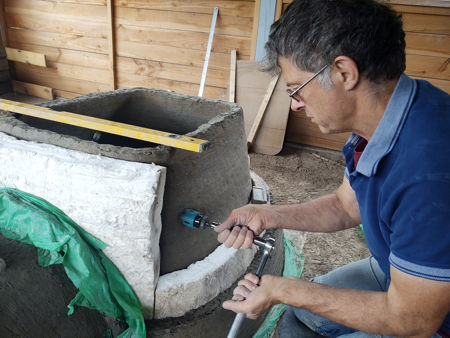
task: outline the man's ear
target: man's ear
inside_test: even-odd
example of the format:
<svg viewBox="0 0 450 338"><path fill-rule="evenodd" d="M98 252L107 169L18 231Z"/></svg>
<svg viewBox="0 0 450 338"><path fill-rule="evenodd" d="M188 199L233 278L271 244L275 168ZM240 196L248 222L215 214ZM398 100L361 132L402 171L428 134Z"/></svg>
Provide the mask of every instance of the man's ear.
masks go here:
<svg viewBox="0 0 450 338"><path fill-rule="evenodd" d="M358 68L354 60L346 56L337 56L334 61L335 80L339 81L345 90L352 90L358 85L359 81L359 73Z"/></svg>

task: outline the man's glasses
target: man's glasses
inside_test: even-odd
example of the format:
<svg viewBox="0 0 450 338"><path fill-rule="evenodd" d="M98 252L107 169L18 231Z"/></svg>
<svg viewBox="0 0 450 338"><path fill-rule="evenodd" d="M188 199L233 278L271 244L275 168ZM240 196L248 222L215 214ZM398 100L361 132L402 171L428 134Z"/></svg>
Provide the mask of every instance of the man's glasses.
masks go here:
<svg viewBox="0 0 450 338"><path fill-rule="evenodd" d="M301 100L299 96L297 95L302 88L303 88L310 82L325 70L328 66L329 65L326 65L323 67L310 78L304 83L295 89L293 90L289 88L286 90L290 98L295 100L298 102L302 101Z"/></svg>

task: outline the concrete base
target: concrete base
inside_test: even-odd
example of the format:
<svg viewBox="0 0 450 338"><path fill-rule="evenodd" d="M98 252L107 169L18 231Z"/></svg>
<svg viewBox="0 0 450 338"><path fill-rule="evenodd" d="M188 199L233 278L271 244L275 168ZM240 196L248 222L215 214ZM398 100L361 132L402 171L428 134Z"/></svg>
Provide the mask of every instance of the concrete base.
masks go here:
<svg viewBox="0 0 450 338"><path fill-rule="evenodd" d="M156 163L167 168L166 181L162 214L162 222L163 226L160 240L161 260L161 274L184 269L191 264L208 256L218 245L213 232L193 232L189 229L180 225L178 215L184 208L194 208L216 220L223 220L231 210L249 202L252 188L248 165L246 141L244 129L242 108L236 104L185 95L155 89L135 88L92 94L68 100L47 102L45 106L57 110L62 110L189 136L211 141L211 147L203 153L196 153L104 133L97 142L92 141L95 131L30 117L10 114L0 114L0 131L24 140L51 144L61 147L91 154L140 163Z"/></svg>

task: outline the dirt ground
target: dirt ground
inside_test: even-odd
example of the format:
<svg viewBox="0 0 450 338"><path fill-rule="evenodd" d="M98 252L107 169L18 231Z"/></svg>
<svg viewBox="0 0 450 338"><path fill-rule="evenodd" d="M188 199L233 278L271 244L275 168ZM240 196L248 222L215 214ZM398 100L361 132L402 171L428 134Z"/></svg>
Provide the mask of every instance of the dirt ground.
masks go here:
<svg viewBox="0 0 450 338"><path fill-rule="evenodd" d="M305 147L286 144L280 154L273 156L254 154L250 154L250 165L252 170L264 179L270 188L274 203L279 204L295 204L310 200L334 192L342 181L345 166L343 157L340 152L311 147ZM335 233L326 234L320 233L306 233L289 230L284 233L291 239L301 252L305 262L302 279L309 279L314 276L323 274L345 264L365 258L370 254L358 227Z"/></svg>

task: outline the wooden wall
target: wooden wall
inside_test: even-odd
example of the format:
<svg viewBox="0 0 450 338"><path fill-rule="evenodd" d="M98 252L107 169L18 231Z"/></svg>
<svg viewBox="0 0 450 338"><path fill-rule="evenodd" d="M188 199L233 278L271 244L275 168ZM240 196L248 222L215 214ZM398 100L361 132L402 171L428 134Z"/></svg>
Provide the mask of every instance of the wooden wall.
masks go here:
<svg viewBox="0 0 450 338"><path fill-rule="evenodd" d="M440 0L415 0L411 1L401 0L390 0L391 4L394 9L402 14L404 29L406 33L406 74L414 78L422 78L450 93L450 3ZM288 141L307 144L339 150L348 138L349 134L323 135L317 126L310 121L303 112L296 112L290 111L286 140ZM283 0L283 11L287 6L293 0Z"/></svg>
<svg viewBox="0 0 450 338"><path fill-rule="evenodd" d="M199 0L31 0L3 0L8 47L46 54L47 68L14 62L15 79L53 88L54 96L73 97L83 94L109 90L114 87L111 69L111 49L115 66L116 88L123 88L139 86L164 89L194 95L198 93L214 7L218 5L219 11L203 97L226 99L226 89L228 85L230 50L237 50L238 59L249 59L251 54L255 1L225 0L215 1ZM108 17L110 12L107 4L112 1L112 27ZM115 38L110 40L110 30ZM114 50L109 44L114 41Z"/></svg>

